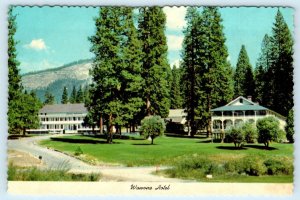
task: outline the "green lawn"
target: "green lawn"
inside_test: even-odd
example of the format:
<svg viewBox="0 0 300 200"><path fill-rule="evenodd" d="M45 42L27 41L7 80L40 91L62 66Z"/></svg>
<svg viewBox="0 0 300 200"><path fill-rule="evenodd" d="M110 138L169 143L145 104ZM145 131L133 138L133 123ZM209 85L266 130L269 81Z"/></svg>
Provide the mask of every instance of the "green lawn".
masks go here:
<svg viewBox="0 0 300 200"><path fill-rule="evenodd" d="M154 141L154 145L150 145L150 141L141 139L129 140L114 139L115 144L106 144L104 139L85 136L64 136L66 137L61 137L56 140L49 140L41 141L41 145L49 147L58 150L66 152L73 155L78 147L82 148L83 153L90 158L94 158L101 162L116 163L131 166L168 165L172 165L178 156L191 155L195 154L204 155L217 159L227 159L249 155L254 155L270 157L275 156L285 156L293 158L293 144L280 144L274 143L270 144L271 150L265 150L262 144L254 144L246 145L244 149L239 150L235 150L232 144L210 143L210 140L198 139L167 137L166 136L157 138Z"/></svg>

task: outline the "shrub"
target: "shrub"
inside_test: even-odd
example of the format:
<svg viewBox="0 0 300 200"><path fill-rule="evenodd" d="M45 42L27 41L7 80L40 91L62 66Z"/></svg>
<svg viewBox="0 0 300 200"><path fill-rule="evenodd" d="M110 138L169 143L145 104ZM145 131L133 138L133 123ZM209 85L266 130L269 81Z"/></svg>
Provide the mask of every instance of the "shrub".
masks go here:
<svg viewBox="0 0 300 200"><path fill-rule="evenodd" d="M80 174L68 173L68 171L61 169L57 170L49 169L42 170L35 167L25 168L20 168L15 166L11 164L9 164L8 171L8 180L11 181L97 181L101 178L100 174L93 173L89 174Z"/></svg>
<svg viewBox="0 0 300 200"><path fill-rule="evenodd" d="M248 156L242 160L244 169L244 172L249 175L253 176L257 176L264 175L266 173L267 169L265 165L264 164L264 160L258 157L254 156Z"/></svg>
<svg viewBox="0 0 300 200"><path fill-rule="evenodd" d="M163 134L165 130L165 123L163 119L159 116L153 115L155 116L148 116L144 118L141 122L141 126L140 130L142 131L146 138L151 138L151 144L153 144L153 140L158 136L164 135Z"/></svg>
<svg viewBox="0 0 300 200"><path fill-rule="evenodd" d="M294 113L293 109L291 109L288 114L288 116L286 122L287 123L285 128L286 134L287 141L288 139L290 143L294 143Z"/></svg>
<svg viewBox="0 0 300 200"><path fill-rule="evenodd" d="M286 158L282 157L284 158L271 158L265 161L264 164L266 166L267 170L267 174L270 175L290 175L294 172L293 163L291 159Z"/></svg>
<svg viewBox="0 0 300 200"><path fill-rule="evenodd" d="M255 143L257 140L258 135L256 127L254 124L254 123L247 122L242 125L241 129L244 135L245 139L246 142L249 143Z"/></svg>
<svg viewBox="0 0 300 200"><path fill-rule="evenodd" d="M245 139L244 133L241 128L241 126L234 127L234 126L232 127L226 131L226 136L228 140L234 143L235 147L239 148L239 146L240 148Z"/></svg>
<svg viewBox="0 0 300 200"><path fill-rule="evenodd" d="M269 143L272 141L276 141L278 140L279 128L279 122L276 118L272 117L266 117L257 121L258 137L258 142L263 143L267 147L269 147Z"/></svg>
<svg viewBox="0 0 300 200"><path fill-rule="evenodd" d="M83 153L82 149L78 146L74 153L75 156L79 156L79 155L83 154Z"/></svg>

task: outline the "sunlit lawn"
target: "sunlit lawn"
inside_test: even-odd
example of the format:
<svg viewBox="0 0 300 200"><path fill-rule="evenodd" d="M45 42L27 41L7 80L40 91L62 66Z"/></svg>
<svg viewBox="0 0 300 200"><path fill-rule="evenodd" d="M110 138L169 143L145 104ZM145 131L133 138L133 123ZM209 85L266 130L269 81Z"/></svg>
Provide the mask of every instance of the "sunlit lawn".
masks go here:
<svg viewBox="0 0 300 200"><path fill-rule="evenodd" d="M83 153L98 160L103 162L123 164L123 165L130 166L171 165L178 156L197 154L209 156L218 159L226 159L231 157L251 155L268 156L284 156L293 157L293 144L285 144L271 143L270 148L272 149L266 150L262 144L252 144L246 145L242 150L236 150L233 146L233 144L223 143L211 143L210 140L197 138L195 139L188 138L162 137L156 138L154 141L154 145L150 145L150 141L139 138L134 140L114 139L114 144L106 144L104 139L78 135L76 136L70 136L60 137L58 141L50 140L41 141L41 145L46 146L61 151L74 155L75 150L79 147L82 149Z"/></svg>

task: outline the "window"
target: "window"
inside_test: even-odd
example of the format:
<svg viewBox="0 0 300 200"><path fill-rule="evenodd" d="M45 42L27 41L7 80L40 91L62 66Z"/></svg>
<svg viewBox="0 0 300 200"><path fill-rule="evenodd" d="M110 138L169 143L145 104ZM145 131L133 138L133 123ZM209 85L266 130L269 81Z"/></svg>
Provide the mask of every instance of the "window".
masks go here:
<svg viewBox="0 0 300 200"><path fill-rule="evenodd" d="M240 103L243 103L243 99L241 97L239 100Z"/></svg>

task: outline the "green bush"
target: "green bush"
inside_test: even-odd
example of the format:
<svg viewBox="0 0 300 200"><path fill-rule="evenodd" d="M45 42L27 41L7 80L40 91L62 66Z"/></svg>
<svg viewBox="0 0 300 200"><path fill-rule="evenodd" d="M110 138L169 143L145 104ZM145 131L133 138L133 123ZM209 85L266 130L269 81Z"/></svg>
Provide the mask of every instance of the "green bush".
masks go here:
<svg viewBox="0 0 300 200"><path fill-rule="evenodd" d="M267 174L270 175L289 175L293 174L294 169L293 166L293 162L289 159L282 157L284 158L271 158L265 161L264 164L266 166L267 170Z"/></svg>
<svg viewBox="0 0 300 200"><path fill-rule="evenodd" d="M8 180L11 181L96 181L100 180L100 174L93 173L91 174L80 174L68 173L68 171L63 169L54 170L52 169L44 169L46 170L39 169L35 167L25 168L20 168L15 166L11 164L9 164L8 169Z"/></svg>
<svg viewBox="0 0 300 200"><path fill-rule="evenodd" d="M78 156L83 154L83 153L82 149L78 146L74 153L75 156Z"/></svg>
<svg viewBox="0 0 300 200"><path fill-rule="evenodd" d="M156 115L152 116L148 116L144 118L141 122L141 126L140 130L144 135L147 138L151 137L151 144L153 144L153 140L157 137L163 135L164 132L166 127L164 120L159 116Z"/></svg>
<svg viewBox="0 0 300 200"><path fill-rule="evenodd" d="M196 155L189 156L179 157L175 163L175 167L165 171L169 176L174 178L177 177L191 179L196 179L200 180L206 177L207 174L211 174L215 177L228 176L252 176L275 175L292 175L294 170L293 165L292 159L285 157L266 158L262 156L254 155L243 157L237 159L233 159L221 161L213 160L205 156Z"/></svg>
<svg viewBox="0 0 300 200"><path fill-rule="evenodd" d="M265 118L257 120L258 138L258 142L263 143L267 147L269 147L269 143L272 141L277 141L279 137L279 121L274 117L265 117Z"/></svg>
<svg viewBox="0 0 300 200"><path fill-rule="evenodd" d="M226 134L227 140L234 143L235 147L240 148L238 147L242 147L241 146L245 140L245 136L243 130L242 132L241 126L236 126L238 127L232 126L230 129L226 130Z"/></svg>
<svg viewBox="0 0 300 200"><path fill-rule="evenodd" d="M264 160L261 158L254 156L248 156L242 160L244 169L244 172L249 175L253 176L257 176L264 175L266 173L267 169L265 165L264 164Z"/></svg>
<svg viewBox="0 0 300 200"><path fill-rule="evenodd" d="M290 143L294 143L294 113L293 109L291 109L288 114L288 116L286 122L287 123L285 128L286 134L286 136Z"/></svg>
<svg viewBox="0 0 300 200"><path fill-rule="evenodd" d="M257 141L258 135L256 127L254 123L247 122L242 125L241 129L244 135L245 139L246 142L249 143L255 143Z"/></svg>

